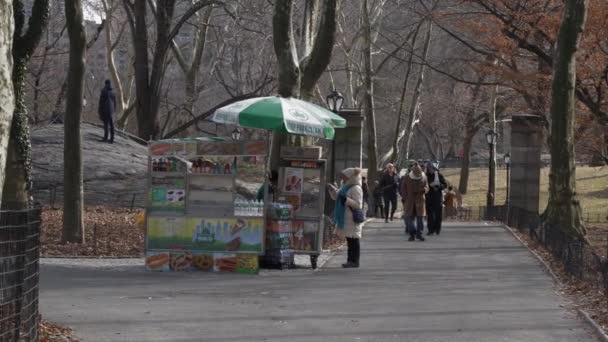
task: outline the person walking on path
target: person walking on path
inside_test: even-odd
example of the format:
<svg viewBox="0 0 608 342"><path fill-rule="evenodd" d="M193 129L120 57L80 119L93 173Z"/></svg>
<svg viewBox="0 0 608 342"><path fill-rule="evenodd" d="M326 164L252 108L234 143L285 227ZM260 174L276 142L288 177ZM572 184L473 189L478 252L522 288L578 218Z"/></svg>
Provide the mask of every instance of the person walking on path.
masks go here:
<svg viewBox="0 0 608 342"><path fill-rule="evenodd" d="M376 180L375 182L374 180L375 187L373 192L373 196L374 210L373 212L375 217L385 218L384 213L383 197L383 193L382 189L379 184L380 184L378 180Z"/></svg>
<svg viewBox="0 0 608 342"><path fill-rule="evenodd" d="M429 191L426 197L427 222L428 234L426 235L440 234L443 216L443 191L448 187L444 177L432 162L428 162L426 167L429 186Z"/></svg>
<svg viewBox="0 0 608 342"><path fill-rule="evenodd" d="M390 213L390 220L393 220L397 205L397 194L399 186L399 177L395 169L394 165L389 163L380 181L380 187L383 191L384 207L384 214L385 222L388 222L389 218L389 211Z"/></svg>
<svg viewBox="0 0 608 342"><path fill-rule="evenodd" d="M102 142L114 143L114 130L113 115L116 109L116 98L110 80L106 80L105 85L100 94L98 112L100 118L103 123L104 127L104 137L102 140ZM108 139L108 134L110 138Z"/></svg>
<svg viewBox="0 0 608 342"><path fill-rule="evenodd" d="M363 210L366 214L366 217L369 207L369 187L367 181L367 177L362 177L362 181L363 201Z"/></svg>
<svg viewBox="0 0 608 342"><path fill-rule="evenodd" d="M414 241L416 238L421 241L425 240L422 236L424 225L423 219L426 215L425 196L428 191L428 183L426 175L422 171L420 165L416 163L412 167L411 171L405 175L401 185L401 193L405 195L404 210L404 217L406 221L406 228L410 236L409 241ZM414 220L416 221L414 225Z"/></svg>
<svg viewBox="0 0 608 342"><path fill-rule="evenodd" d="M340 236L346 238L348 247L347 256L347 262L341 266L347 268L358 268L360 257L360 240L362 236L362 231L364 218L362 214L363 206L363 195L361 173L361 169L357 168L349 168L342 171L340 175L343 184L339 190L334 185L329 185L329 193L332 199L336 200L335 215L336 233Z"/></svg>

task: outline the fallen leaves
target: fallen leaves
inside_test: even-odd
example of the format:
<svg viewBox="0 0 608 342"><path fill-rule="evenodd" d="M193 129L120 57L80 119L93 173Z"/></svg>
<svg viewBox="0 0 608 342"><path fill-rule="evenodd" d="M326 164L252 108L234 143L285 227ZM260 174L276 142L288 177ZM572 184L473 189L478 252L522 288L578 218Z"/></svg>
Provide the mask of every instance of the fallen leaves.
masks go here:
<svg viewBox="0 0 608 342"><path fill-rule="evenodd" d="M64 327L57 324L53 323L43 320L42 319L40 323L40 327L39 342L79 342L82 340L75 336L73 331L69 328Z"/></svg>
<svg viewBox="0 0 608 342"><path fill-rule="evenodd" d="M61 243L63 219L63 211L59 209L44 208L42 214L41 241L41 255L46 257L59 256L120 257L138 257L143 256L145 235L145 228L143 224L138 224L137 216L142 210L131 210L120 208L113 208L101 206L86 207L84 215L85 233L85 244Z"/></svg>

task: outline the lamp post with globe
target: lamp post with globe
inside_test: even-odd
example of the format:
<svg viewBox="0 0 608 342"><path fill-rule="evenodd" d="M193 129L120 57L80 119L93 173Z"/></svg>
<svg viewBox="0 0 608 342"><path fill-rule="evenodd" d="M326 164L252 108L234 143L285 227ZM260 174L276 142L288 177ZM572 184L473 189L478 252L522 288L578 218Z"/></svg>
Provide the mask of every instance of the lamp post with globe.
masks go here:
<svg viewBox="0 0 608 342"><path fill-rule="evenodd" d="M339 115L342 108L344 102L344 98L341 93L334 88L326 98L326 102L329 110ZM336 177L336 158L335 147L336 145L335 140L335 136L333 137L331 150L332 148L331 170L331 174L330 181L335 183Z"/></svg>

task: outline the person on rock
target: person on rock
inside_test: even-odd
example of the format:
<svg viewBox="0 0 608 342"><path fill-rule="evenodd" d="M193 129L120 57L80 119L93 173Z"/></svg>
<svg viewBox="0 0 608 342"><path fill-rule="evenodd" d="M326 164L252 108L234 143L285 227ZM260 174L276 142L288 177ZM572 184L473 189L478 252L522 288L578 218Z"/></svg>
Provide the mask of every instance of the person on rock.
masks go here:
<svg viewBox="0 0 608 342"><path fill-rule="evenodd" d="M406 221L406 231L410 236L409 241L413 241L417 239L421 241L425 240L422 235L424 228L424 224L423 219L426 215L425 196L428 191L428 184L427 177L422 171L422 169L418 163L415 163L412 167L410 172L405 175L401 183L401 193L405 196L404 209L404 217Z"/></svg>
<svg viewBox="0 0 608 342"><path fill-rule="evenodd" d="M361 169L357 168L349 168L342 171L340 175L342 181L342 185L339 189L328 183L328 190L330 195L336 202L334 219L336 226L336 234L347 239L347 262L341 266L347 268L358 268L360 257L360 241L364 222L357 222L355 215L355 211L360 211L362 216L363 204L363 195L361 173Z"/></svg>
<svg viewBox="0 0 608 342"><path fill-rule="evenodd" d="M103 122L104 128L104 137L101 142L105 142L114 143L114 127L113 116L115 112L116 108L116 98L113 90L112 85L110 80L106 80L105 85L101 92L99 100L98 112L100 120Z"/></svg>
<svg viewBox="0 0 608 342"><path fill-rule="evenodd" d="M390 220L392 221L397 208L397 195L399 187L399 176L397 173L394 165L389 163L386 168L384 172L380 181L380 189L381 187L383 192L384 206L384 214L385 222L388 222L389 218L389 211L390 213Z"/></svg>
<svg viewBox="0 0 608 342"><path fill-rule="evenodd" d="M441 230L443 215L443 192L447 187L447 183L443 175L439 171L436 165L431 162L428 162L426 167L427 171L426 175L427 175L429 186L429 191L426 197L427 225L428 232L427 235L440 234Z"/></svg>

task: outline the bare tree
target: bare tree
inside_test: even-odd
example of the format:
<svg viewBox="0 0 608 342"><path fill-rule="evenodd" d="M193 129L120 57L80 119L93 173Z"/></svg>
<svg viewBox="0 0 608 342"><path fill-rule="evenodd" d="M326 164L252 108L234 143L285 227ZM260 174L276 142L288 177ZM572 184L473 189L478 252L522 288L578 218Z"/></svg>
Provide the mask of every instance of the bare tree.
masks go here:
<svg viewBox="0 0 608 342"><path fill-rule="evenodd" d="M551 133L550 137L551 167L549 186L549 201L544 216L547 224L554 225L563 231L573 236L582 237L586 236L586 230L583 222L581 206L576 193L576 172L574 142L574 135L576 108L575 90L576 86L576 55L581 39L587 15L588 0L567 0L557 40L557 52L553 69L553 76L551 96Z"/></svg>
<svg viewBox="0 0 608 342"><path fill-rule="evenodd" d="M83 14L82 0L65 0L66 22L70 45L70 49L66 111L64 129L65 140L64 145L64 191L63 226L62 240L66 242L81 243L85 242L83 215L83 183L82 140L80 125L83 105L84 85L84 80L86 57L86 35Z"/></svg>
<svg viewBox="0 0 608 342"><path fill-rule="evenodd" d="M13 40L13 31L14 29L12 0L0 0L0 191L3 189L5 181L5 169L9 137L14 108L14 90L12 82L12 70L13 66L12 57L10 59Z"/></svg>
<svg viewBox="0 0 608 342"><path fill-rule="evenodd" d="M33 4L27 30L24 33L25 23L25 9L22 0L14 0L13 4L15 28L12 53L13 57L13 81L15 100L15 111L12 122L10 138L8 145L8 158L6 168L6 181L4 188L2 203L4 208L11 209L19 209L28 207L30 200L30 189L32 181L31 158L31 149L27 110L25 102L25 94L27 71L27 65L39 42L48 21L49 9L49 0L36 0Z"/></svg>
<svg viewBox="0 0 608 342"><path fill-rule="evenodd" d="M183 25L202 8L216 4L224 4L218 0L201 0L195 3L173 24L176 0L158 0L156 6L156 39L153 47L149 46L147 19L147 1L143 0L132 2L128 0L123 0L124 5L132 31L135 57L135 80L137 104L136 109L139 137L146 140L158 137L160 132L159 113L161 98L162 84L166 67L167 55L171 45L172 39L176 36ZM148 55L151 49L153 53L152 58Z"/></svg>
<svg viewBox="0 0 608 342"><path fill-rule="evenodd" d="M122 128L126 125L129 115L134 107L130 105L131 101L131 87L133 80L133 74L128 75L126 82L126 87L123 86L123 80L117 69L115 61L114 52L120 43L128 24L125 21L119 24L118 34L114 37L114 29L113 24L117 22L114 19L114 14L118 11L120 0L102 0L103 12L105 15L106 26L104 31L105 35L106 58L108 69L114 85L117 102L116 114L117 122L117 126Z"/></svg>

